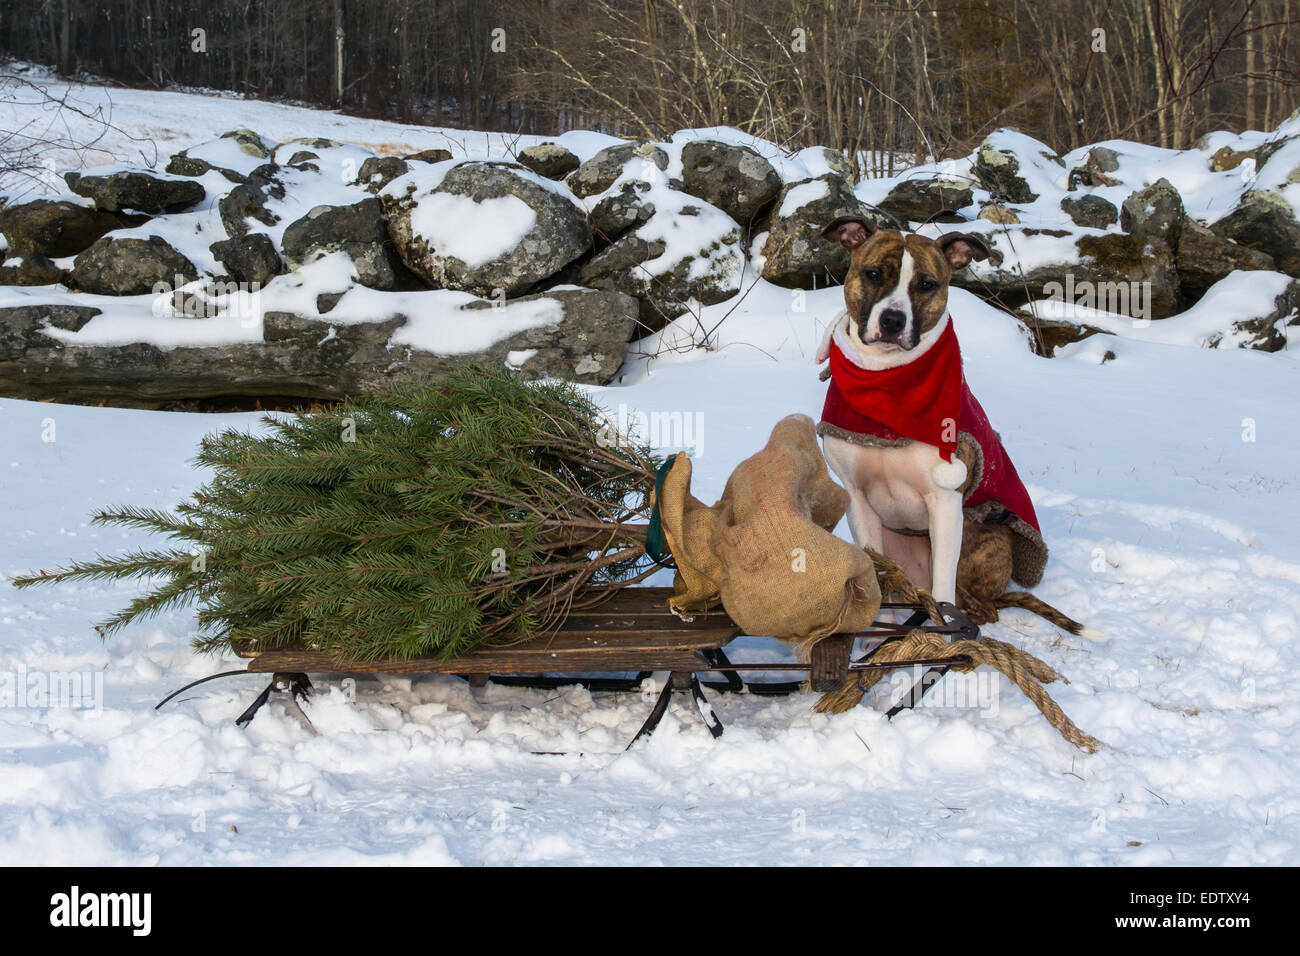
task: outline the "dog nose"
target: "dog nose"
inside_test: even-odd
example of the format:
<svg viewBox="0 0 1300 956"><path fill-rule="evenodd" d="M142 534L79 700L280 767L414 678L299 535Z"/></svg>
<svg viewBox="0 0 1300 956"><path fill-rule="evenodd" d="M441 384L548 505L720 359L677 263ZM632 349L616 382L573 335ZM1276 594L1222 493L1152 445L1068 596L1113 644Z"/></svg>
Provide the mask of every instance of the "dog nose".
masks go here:
<svg viewBox="0 0 1300 956"><path fill-rule="evenodd" d="M902 333L906 325L906 316L900 309L885 309L879 316L879 326L883 336L896 337Z"/></svg>

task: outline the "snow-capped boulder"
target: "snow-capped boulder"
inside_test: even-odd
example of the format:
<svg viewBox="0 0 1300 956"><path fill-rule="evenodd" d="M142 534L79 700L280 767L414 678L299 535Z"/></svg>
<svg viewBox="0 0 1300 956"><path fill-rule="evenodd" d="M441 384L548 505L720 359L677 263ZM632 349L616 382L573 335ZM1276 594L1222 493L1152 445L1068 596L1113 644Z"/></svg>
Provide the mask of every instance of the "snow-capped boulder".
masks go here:
<svg viewBox="0 0 1300 956"><path fill-rule="evenodd" d="M398 157L383 157L375 156L365 160L359 170L357 182L370 192L377 193L395 179L406 174L411 170L408 162Z"/></svg>
<svg viewBox="0 0 1300 956"><path fill-rule="evenodd" d="M1290 275L1300 277L1300 225L1295 208L1285 195L1273 189L1254 189L1244 194L1231 213L1211 226L1212 231L1220 236L1271 256L1280 270Z"/></svg>
<svg viewBox="0 0 1300 956"><path fill-rule="evenodd" d="M100 239L76 257L69 279L71 285L84 292L118 296L150 293L158 282L171 287L198 279L198 271L192 262L161 237L154 235L147 238L116 238L109 236Z"/></svg>
<svg viewBox="0 0 1300 956"><path fill-rule="evenodd" d="M519 151L517 159L520 164L547 179L560 181L580 166L580 159L569 150L553 143L544 143L527 147Z"/></svg>
<svg viewBox="0 0 1300 956"><path fill-rule="evenodd" d="M1124 231L1139 238L1163 242L1172 248L1177 246L1182 224L1185 217L1184 204L1179 193L1167 179L1161 177L1153 184L1132 194L1123 201L1120 211L1120 225Z"/></svg>
<svg viewBox="0 0 1300 956"><path fill-rule="evenodd" d="M585 198L604 192L625 176L635 179L649 179L651 165L661 171L668 169L668 154L651 142L621 144L604 149L578 167L566 180L568 187L576 197ZM635 164L631 170L627 168L630 164Z"/></svg>
<svg viewBox="0 0 1300 956"><path fill-rule="evenodd" d="M6 363L15 363L11 368L0 364L0 383L5 389L6 396L35 397L23 384L42 375L42 368L25 368L24 363L29 349L45 350L56 344L44 330L50 328L76 332L102 311L96 307L59 304L32 305L0 308L0 358Z"/></svg>
<svg viewBox="0 0 1300 956"><path fill-rule="evenodd" d="M854 178L854 171L852 161L839 150L824 147L812 147L813 150L819 150L821 157L825 162L829 170L847 181L852 182Z"/></svg>
<svg viewBox="0 0 1300 956"><path fill-rule="evenodd" d="M210 246L210 251L225 270L227 275L236 281L264 285L284 270L284 264L271 239L263 233L252 233L242 237L217 241Z"/></svg>
<svg viewBox="0 0 1300 956"><path fill-rule="evenodd" d="M655 207L649 196L652 184L642 181L627 181L598 200L592 207L588 215L588 221L594 235L600 240L612 242L629 229L641 225L654 215Z"/></svg>
<svg viewBox="0 0 1300 956"><path fill-rule="evenodd" d="M1226 332L1209 336L1205 344L1210 348L1233 347L1246 348L1270 352L1280 351L1288 346L1288 329L1300 326L1300 280L1293 280L1275 300L1271 310L1257 318L1234 321Z"/></svg>
<svg viewBox="0 0 1300 956"><path fill-rule="evenodd" d="M751 148L732 145L713 140L694 140L684 145L681 155L685 191L720 209L738 223L744 225L750 224L760 212L774 200L782 186L781 178L771 164Z"/></svg>
<svg viewBox="0 0 1300 956"><path fill-rule="evenodd" d="M374 198L369 198L347 206L316 206L300 219L288 226L283 235L282 250L290 266L294 268L319 255L337 251L345 252L356 267L359 283L370 288L392 290L412 285L409 275L389 239L380 201Z"/></svg>
<svg viewBox="0 0 1300 956"><path fill-rule="evenodd" d="M1270 271L1276 268L1273 257L1244 245L1228 241L1194 220L1186 219L1182 224L1175 262L1182 292L1190 298L1200 298L1209 288L1235 270L1248 271Z"/></svg>
<svg viewBox="0 0 1300 956"><path fill-rule="evenodd" d="M1012 203L1030 203L1045 193L1059 188L1057 180L1064 180L1064 163L1061 158L1041 142L1015 130L1001 129L989 135L978 147L972 169L981 186L994 195Z"/></svg>
<svg viewBox="0 0 1300 956"><path fill-rule="evenodd" d="M178 211L194 206L205 198L206 193L202 185L194 180L170 174L162 174L146 169L123 169L101 174L66 173L64 178L73 192L94 201L97 208L111 212L130 211L152 214Z"/></svg>
<svg viewBox="0 0 1300 956"><path fill-rule="evenodd" d="M823 238L820 232L835 218L846 215L860 215L886 228L897 228L898 224L885 215L871 210L855 196L848 183L836 174L826 174L816 178L787 184L778 196L769 219L767 237L760 252L763 258L762 277L771 283L794 288L811 288L842 279L848 267L849 255L840 244Z"/></svg>
<svg viewBox="0 0 1300 956"><path fill-rule="evenodd" d="M145 221L143 217L128 217L107 212L70 200L42 200L0 208L0 232L6 237L10 252L14 254L38 253L54 258L70 256L83 251L110 230Z"/></svg>
<svg viewBox="0 0 1300 956"><path fill-rule="evenodd" d="M231 182L244 183L251 172L271 159L272 144L258 134L248 130L237 130L225 133L220 138L181 151L170 158L166 171L175 175L198 177L215 170Z"/></svg>
<svg viewBox="0 0 1300 956"><path fill-rule="evenodd" d="M1121 282L1127 290L1139 290L1152 319L1164 318L1178 311L1182 305L1172 251L1163 243L1153 242L1122 233L1080 236L1069 230L1015 227L1006 238L1000 230L981 234L995 254L988 262L974 263L953 275L952 284L982 294L996 294L1007 305L1020 305L1054 287L1100 290L1113 289Z"/></svg>
<svg viewBox="0 0 1300 956"><path fill-rule="evenodd" d="M740 242L742 233L738 224L718 208L681 192L663 187L650 191L654 199L653 212L642 225L624 235L581 267L577 278L581 285L626 293L639 299L642 331L655 331L687 310L692 300L708 306L738 293L745 262Z"/></svg>
<svg viewBox="0 0 1300 956"><path fill-rule="evenodd" d="M37 286L54 284L63 281L63 271L47 257L39 253L30 253L5 260L0 264L0 286L8 285L15 286Z"/></svg>
<svg viewBox="0 0 1300 956"><path fill-rule="evenodd" d="M930 221L946 211L951 212L973 204L973 192L967 184L953 179L916 177L901 179L877 205L882 210L904 221L920 223ZM958 217L948 217L937 221L963 221Z"/></svg>
<svg viewBox="0 0 1300 956"><path fill-rule="evenodd" d="M243 237L250 232L250 221L267 226L274 226L278 220L278 216L267 207L268 197L268 188L259 182L250 182L237 185L218 201L218 211L227 235L233 238ZM283 196L283 187L279 191Z"/></svg>
<svg viewBox="0 0 1300 956"><path fill-rule="evenodd" d="M439 165L417 170L389 184L381 194L388 221L388 229L405 264L430 287L465 290L482 295L519 295L576 259L591 247L592 239L585 211L564 187L513 163L467 162L447 170Z"/></svg>
<svg viewBox="0 0 1300 956"><path fill-rule="evenodd" d="M1112 148L1101 146L1094 146L1088 150L1083 164L1071 170L1068 179L1068 189L1072 191L1080 187L1121 186L1121 181L1112 174L1119 170L1119 154Z"/></svg>
<svg viewBox="0 0 1300 956"><path fill-rule="evenodd" d="M605 384L621 366L638 312L635 300L617 293L580 289L557 290L500 304L445 290L389 294L355 286L333 299L330 314L317 313L311 295L297 296L302 309L275 308L295 299L295 292L277 293L276 286L297 277L285 277L261 293L267 311L261 321L243 332L245 340L203 345L177 341L167 329L151 334L148 319L139 323L140 340L127 344L97 344L92 323L100 309L55 304L0 309L0 394L24 398L103 402L151 408L172 401L228 394L334 400L408 379L435 379L464 364L508 365L529 378L563 378L591 384ZM224 320L197 318L185 323L201 337L202 323ZM305 281L297 293L314 292L315 282Z"/></svg>
<svg viewBox="0 0 1300 956"><path fill-rule="evenodd" d="M639 304L635 298L615 291L569 288L521 297L510 302L509 307L525 308L532 304L545 306L557 302L562 315L554 325L539 325L502 340L472 359L479 364L506 364L530 379L555 378L591 384L606 384L617 373L626 356L627 345L638 320ZM494 303L479 301L465 305L466 321L473 321L476 313L497 308Z"/></svg>
<svg viewBox="0 0 1300 956"><path fill-rule="evenodd" d="M1061 200L1060 207L1075 225L1091 228L1104 229L1118 221L1119 214L1114 204L1103 197L1093 194L1086 194L1078 197L1068 196Z"/></svg>

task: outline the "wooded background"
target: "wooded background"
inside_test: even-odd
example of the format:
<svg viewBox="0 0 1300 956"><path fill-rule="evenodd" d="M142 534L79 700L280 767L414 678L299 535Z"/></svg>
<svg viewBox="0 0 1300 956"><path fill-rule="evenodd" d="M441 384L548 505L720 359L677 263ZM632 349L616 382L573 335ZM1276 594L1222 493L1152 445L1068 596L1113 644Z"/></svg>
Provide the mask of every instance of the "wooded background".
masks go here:
<svg viewBox="0 0 1300 956"><path fill-rule="evenodd" d="M778 0L6 0L0 19L0 53L49 64L65 75L89 74L134 86L210 87L416 123L551 135L577 128L637 137L661 137L682 128L728 124L793 147L823 143L891 163L893 153L963 154L996 126L1013 125L1061 150L1115 136L1183 148L1209 129L1271 128L1300 104L1300 66L1295 52L1297 0Z"/></svg>

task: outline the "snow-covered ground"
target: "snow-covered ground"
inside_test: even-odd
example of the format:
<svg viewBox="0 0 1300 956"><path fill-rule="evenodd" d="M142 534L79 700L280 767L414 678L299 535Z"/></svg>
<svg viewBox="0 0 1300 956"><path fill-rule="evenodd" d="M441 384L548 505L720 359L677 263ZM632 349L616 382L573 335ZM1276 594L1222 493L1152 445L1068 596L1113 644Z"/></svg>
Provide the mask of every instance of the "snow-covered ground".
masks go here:
<svg viewBox="0 0 1300 956"><path fill-rule="evenodd" d="M446 863L1285 864L1300 859L1300 480L1298 367L1290 354L1196 347L1201 318L1183 336L1095 336L1044 359L1032 355L1016 322L957 290L950 299L970 381L1031 490L1053 556L1038 595L1112 636L1108 645L1089 644L1016 610L985 630L1044 658L1072 681L1051 690L1068 715L1107 745L1091 757L1066 745L1017 691L985 674L946 677L931 693L936 703L887 721L878 706L831 717L811 713L814 697L712 696L727 732L715 742L688 703L677 702L652 739L622 753L651 705L638 696L469 686L455 678L320 681L309 711L317 736L272 704L244 731L232 722L264 684L261 677L237 677L196 687L157 712L152 706L178 685L240 664L192 655L193 615L169 614L104 642L89 627L137 592L107 585L0 591L0 682L83 675L95 707L0 705L0 864ZM161 413L0 400L0 571L7 575L148 543L144 535L86 525L94 509L120 503L169 507L205 480L188 463L202 434L256 416ZM838 289L800 294L758 282L743 300L703 309L700 326L719 325L710 350L679 348L653 360L633 357L620 384L592 392L617 417L646 413L660 447L694 446L696 495L714 501L735 464L762 446L773 423L793 411L817 416L825 392L812 359L821 331L841 306ZM423 148L439 134L262 103L115 90L118 121L165 140L167 153L236 126ZM1262 272L1258 283L1235 278L1234 304L1272 303L1277 278ZM647 352L685 343L693 318L640 346ZM782 648L751 641L747 655Z"/></svg>

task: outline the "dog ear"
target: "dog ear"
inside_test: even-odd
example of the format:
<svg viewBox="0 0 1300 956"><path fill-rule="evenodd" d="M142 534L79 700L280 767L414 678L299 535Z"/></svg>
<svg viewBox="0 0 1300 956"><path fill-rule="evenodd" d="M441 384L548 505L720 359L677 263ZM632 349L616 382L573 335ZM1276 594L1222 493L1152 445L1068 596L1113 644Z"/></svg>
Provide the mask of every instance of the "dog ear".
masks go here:
<svg viewBox="0 0 1300 956"><path fill-rule="evenodd" d="M991 253L984 240L974 234L951 232L939 237L936 241L948 260L954 271L962 269L973 259L981 261L989 258Z"/></svg>
<svg viewBox="0 0 1300 956"><path fill-rule="evenodd" d="M876 229L876 226L863 217L857 216L842 216L835 219L823 229L821 234L823 238L833 241L837 241L847 249L852 249L865 242Z"/></svg>

